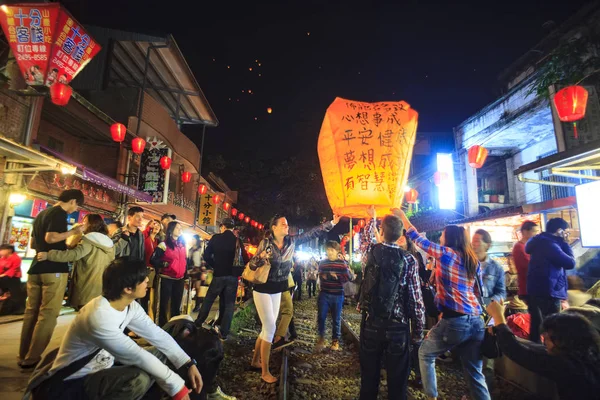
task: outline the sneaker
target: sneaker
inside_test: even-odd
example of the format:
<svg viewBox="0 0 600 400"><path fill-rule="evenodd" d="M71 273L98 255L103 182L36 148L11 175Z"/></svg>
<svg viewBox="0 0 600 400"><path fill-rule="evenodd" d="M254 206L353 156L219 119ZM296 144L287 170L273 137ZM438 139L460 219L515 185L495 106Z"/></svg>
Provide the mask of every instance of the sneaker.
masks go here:
<svg viewBox="0 0 600 400"><path fill-rule="evenodd" d="M339 342L340 341L336 339L332 341L332 344L330 348L333 351L339 351L340 349Z"/></svg>
<svg viewBox="0 0 600 400"><path fill-rule="evenodd" d="M324 338L320 337L317 342L314 351L316 352L314 353L319 353L323 351L325 346L325 342Z"/></svg>
<svg viewBox="0 0 600 400"><path fill-rule="evenodd" d="M284 338L281 339L273 344L272 347L272 351L278 351L285 347L289 346L294 343L294 340L288 340Z"/></svg>
<svg viewBox="0 0 600 400"><path fill-rule="evenodd" d="M226 395L226 394L222 392L221 388L218 386L215 392L210 394L207 394L207 400L237 400L237 398L233 396Z"/></svg>

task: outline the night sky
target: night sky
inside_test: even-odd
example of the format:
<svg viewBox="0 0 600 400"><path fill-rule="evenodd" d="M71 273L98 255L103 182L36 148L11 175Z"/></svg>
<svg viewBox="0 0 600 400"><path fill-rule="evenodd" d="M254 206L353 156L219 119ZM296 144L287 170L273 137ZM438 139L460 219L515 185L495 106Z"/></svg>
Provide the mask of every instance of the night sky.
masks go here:
<svg viewBox="0 0 600 400"><path fill-rule="evenodd" d="M103 1L87 1L83 6L67 5L82 22L129 30L172 33L191 67L220 122L220 127L207 130L205 155L223 154L226 159L284 159L292 156L315 157L318 132L326 109L336 96L363 101L405 100L420 112L419 131L451 135L452 128L498 97L501 87L497 79L499 73L531 48L550 31L541 26L550 19L558 25L587 2L581 0L500 2L418 2L395 1L390 4L371 5L366 2L334 2L304 1L294 6L287 5L202 1ZM183 130L199 145L200 127L188 127Z"/></svg>

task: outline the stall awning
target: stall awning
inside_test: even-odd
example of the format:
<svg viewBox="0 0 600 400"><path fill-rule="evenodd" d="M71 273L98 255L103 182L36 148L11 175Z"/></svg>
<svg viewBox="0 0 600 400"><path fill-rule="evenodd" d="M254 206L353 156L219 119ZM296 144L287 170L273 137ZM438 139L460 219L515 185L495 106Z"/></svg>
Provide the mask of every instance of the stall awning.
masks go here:
<svg viewBox="0 0 600 400"><path fill-rule="evenodd" d="M64 160L55 158L49 155L0 135L0 155L7 157L7 163L11 163L18 164L18 166L6 168L4 170L4 174L15 173L31 173L49 171L60 171L67 174L73 174L76 170L76 166Z"/></svg>
<svg viewBox="0 0 600 400"><path fill-rule="evenodd" d="M576 186L578 179L580 184L589 181L600 180L597 171L600 170L600 141L595 141L576 148L554 154L550 156L542 158L532 163L526 164L520 167L514 172L520 181L534 183L557 186ZM538 173L546 172L545 173L572 179L567 182L547 181L527 178L523 176L526 172L533 172Z"/></svg>
<svg viewBox="0 0 600 400"><path fill-rule="evenodd" d="M115 179L102 174L79 163L63 155L48 148L41 146L43 151L72 164L77 167L77 175L81 176L82 179L100 185L116 192L125 194L138 200L150 203L152 202L152 196L144 192L134 189Z"/></svg>

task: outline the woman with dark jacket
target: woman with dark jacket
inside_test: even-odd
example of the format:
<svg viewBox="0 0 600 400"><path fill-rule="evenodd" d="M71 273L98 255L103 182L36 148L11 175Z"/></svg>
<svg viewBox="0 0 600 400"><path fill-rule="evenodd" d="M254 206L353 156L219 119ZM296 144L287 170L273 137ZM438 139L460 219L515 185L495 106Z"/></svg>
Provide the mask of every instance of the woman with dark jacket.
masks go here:
<svg viewBox="0 0 600 400"><path fill-rule="evenodd" d="M158 246L151 260L152 265L156 268L160 276L159 301L159 326L163 326L168 322L167 313L167 308L169 301L171 305L170 310L170 318L180 315L180 311L184 289L184 278L187 268L186 248L182 240L180 240L182 233L182 227L178 222L173 221L168 224L165 241Z"/></svg>
<svg viewBox="0 0 600 400"><path fill-rule="evenodd" d="M544 339L544 345L518 340L507 325L504 315L505 311L502 305L494 301L487 306L488 313L494 319L496 336L500 348L503 354L516 363L533 372L543 376L556 383L560 400L587 400L598 399L600 392L600 336L588 320L580 315L565 313L554 314L546 317L542 324L542 335Z"/></svg>
<svg viewBox="0 0 600 400"><path fill-rule="evenodd" d="M270 374L269 365L271 348L276 329L276 322L279 312L281 297L281 293L288 290L288 277L292 268L295 246L312 240L322 233L330 231L339 221L340 216L334 216L333 221L326 223L297 236L289 236L289 226L286 218L281 215L276 215L270 220L268 236L259 245L256 254L250 261L250 267L254 270L263 266L267 259L270 263L270 269L266 283L254 285L253 296L255 305L262 324L262 330L256 342L254 354L252 361L252 367L261 369L263 380L268 383L273 383L278 380Z"/></svg>

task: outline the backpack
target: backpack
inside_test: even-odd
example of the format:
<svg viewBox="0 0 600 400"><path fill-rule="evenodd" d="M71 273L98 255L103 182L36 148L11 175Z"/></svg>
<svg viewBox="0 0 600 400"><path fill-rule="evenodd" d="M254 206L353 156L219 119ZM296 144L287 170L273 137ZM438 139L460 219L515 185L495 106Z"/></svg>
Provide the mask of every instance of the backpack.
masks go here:
<svg viewBox="0 0 600 400"><path fill-rule="evenodd" d="M400 295L399 290L402 281L403 273L405 268L404 253L401 249L391 248L380 244L373 247L369 253L367 265L364 278L361 287L359 299L362 311L367 311L370 316L386 320L392 318L394 307L397 302Z"/></svg>

